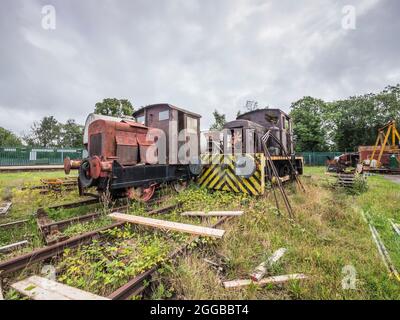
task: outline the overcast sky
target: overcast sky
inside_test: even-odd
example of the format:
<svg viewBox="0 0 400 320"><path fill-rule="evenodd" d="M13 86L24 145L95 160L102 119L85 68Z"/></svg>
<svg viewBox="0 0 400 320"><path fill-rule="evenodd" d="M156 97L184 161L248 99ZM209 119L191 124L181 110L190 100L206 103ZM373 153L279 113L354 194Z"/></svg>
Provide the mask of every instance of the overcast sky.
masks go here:
<svg viewBox="0 0 400 320"><path fill-rule="evenodd" d="M257 100L261 107L268 105L288 111L291 103L306 95L331 100L347 97L351 95L379 91L387 85L400 83L400 1L394 0L301 1L177 0L142 0L113 1L95 0L57 1L1 0L0 5L0 125L19 134L28 130L32 122L48 115L54 115L60 122L72 117L81 123L94 108L95 103L107 97L127 98L137 107L148 104L166 102L202 114L202 129L207 128L212 120L212 111L216 109L226 114L230 121L247 100ZM55 29L42 28L51 25L42 10L43 5L53 5L56 11ZM345 5L354 5L356 16L355 29L351 28L351 12L343 9Z"/></svg>

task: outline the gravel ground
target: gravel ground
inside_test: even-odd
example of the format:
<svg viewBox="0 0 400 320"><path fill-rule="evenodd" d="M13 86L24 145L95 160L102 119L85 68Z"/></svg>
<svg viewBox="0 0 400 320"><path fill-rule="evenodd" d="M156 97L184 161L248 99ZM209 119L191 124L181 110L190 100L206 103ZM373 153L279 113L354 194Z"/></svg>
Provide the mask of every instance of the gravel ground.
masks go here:
<svg viewBox="0 0 400 320"><path fill-rule="evenodd" d="M400 175L384 175L385 178L392 181L400 184Z"/></svg>

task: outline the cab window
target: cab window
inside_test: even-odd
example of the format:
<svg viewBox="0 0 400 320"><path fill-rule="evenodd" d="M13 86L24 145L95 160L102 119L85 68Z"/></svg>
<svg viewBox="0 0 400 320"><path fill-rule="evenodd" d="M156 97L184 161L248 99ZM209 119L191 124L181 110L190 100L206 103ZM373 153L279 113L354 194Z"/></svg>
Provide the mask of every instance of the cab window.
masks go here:
<svg viewBox="0 0 400 320"><path fill-rule="evenodd" d="M167 111L161 111L159 114L159 121L168 120L169 120L169 110L165 110Z"/></svg>

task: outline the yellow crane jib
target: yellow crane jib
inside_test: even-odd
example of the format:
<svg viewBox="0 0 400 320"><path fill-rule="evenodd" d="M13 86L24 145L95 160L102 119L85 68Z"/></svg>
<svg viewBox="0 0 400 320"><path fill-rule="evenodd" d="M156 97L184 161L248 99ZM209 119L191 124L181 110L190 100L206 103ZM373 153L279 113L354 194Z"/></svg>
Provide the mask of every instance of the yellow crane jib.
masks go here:
<svg viewBox="0 0 400 320"><path fill-rule="evenodd" d="M400 135L396 127L395 121L391 121L383 127L379 129L377 139L371 156L370 161L374 160L375 154L377 153L378 147L380 147L379 154L377 160L377 166L380 167L381 165L381 161L383 153L387 145L390 138L391 138L391 142L388 152L399 151L400 139Z"/></svg>

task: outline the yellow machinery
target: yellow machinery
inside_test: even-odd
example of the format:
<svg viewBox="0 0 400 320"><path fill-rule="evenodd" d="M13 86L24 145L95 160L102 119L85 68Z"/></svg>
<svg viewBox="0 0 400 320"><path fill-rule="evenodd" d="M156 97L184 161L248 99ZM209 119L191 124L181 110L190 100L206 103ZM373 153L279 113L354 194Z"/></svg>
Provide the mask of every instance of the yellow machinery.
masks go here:
<svg viewBox="0 0 400 320"><path fill-rule="evenodd" d="M381 167L381 159L390 138L391 138L391 144L387 146L390 148L386 152L393 153L399 153L400 151L399 147L400 141L400 134L396 128L395 121L391 121L383 127L379 129L377 138L376 142L374 146L373 152L369 160L372 161L379 147L380 147L379 155L377 161L377 167Z"/></svg>
<svg viewBox="0 0 400 320"><path fill-rule="evenodd" d="M265 188L265 169L266 163L264 154L258 153L260 154L247 154L246 156L254 161L255 167L252 173L245 177L237 174L237 169L236 165L238 160L236 155L213 154L206 154L202 155L202 162L209 164L202 172L198 179L200 186L210 189L221 190L233 192L240 192L256 196L264 194Z"/></svg>

